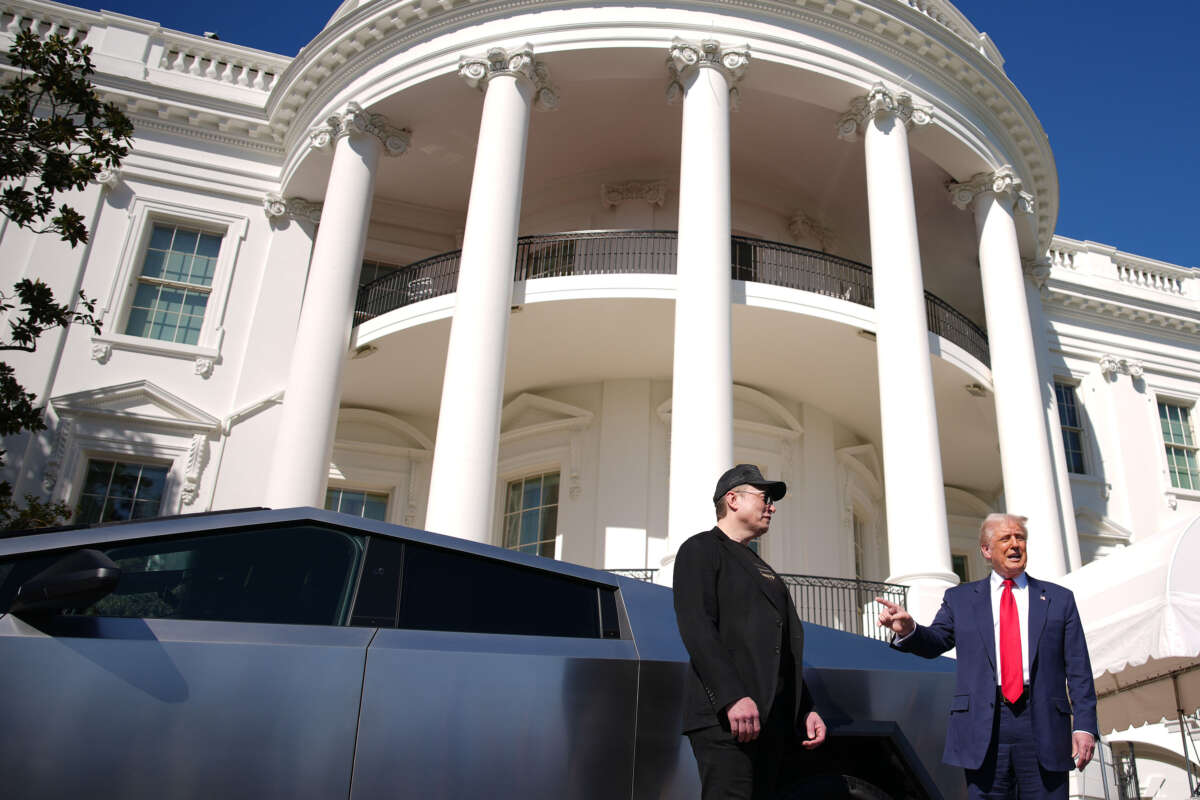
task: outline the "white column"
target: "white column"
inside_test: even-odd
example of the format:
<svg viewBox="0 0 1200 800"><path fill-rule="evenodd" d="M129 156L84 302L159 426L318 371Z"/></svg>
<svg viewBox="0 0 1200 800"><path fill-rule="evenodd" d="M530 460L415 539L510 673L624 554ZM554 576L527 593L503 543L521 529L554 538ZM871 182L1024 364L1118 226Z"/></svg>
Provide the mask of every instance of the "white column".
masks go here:
<svg viewBox="0 0 1200 800"><path fill-rule="evenodd" d="M267 491L267 504L275 508L302 505L323 506L341 386L341 378L348 348L360 269L371 207L375 174L381 154L400 155L407 149L411 132L391 126L384 116L363 111L356 103L349 103L344 111L329 117L324 125L311 132L313 147L333 147L334 157L295 336L281 419Z"/></svg>
<svg viewBox="0 0 1200 800"><path fill-rule="evenodd" d="M914 107L908 94L895 94L877 83L867 96L858 98L837 124L840 137L854 140L860 132L864 138L877 345L885 495L890 571L889 581L909 586L908 608L920 622L930 622L938 610L945 589L958 583L951 564L943 478L930 359L929 338L907 135L909 126L929 122L929 111Z"/></svg>
<svg viewBox="0 0 1200 800"><path fill-rule="evenodd" d="M683 97L675 317L668 506L668 553L661 572L663 582L669 581L675 551L689 536L712 527L715 521L712 493L718 477L733 465L732 405L730 147L729 138L730 86L741 78L750 58L747 48L723 48L712 39L696 44L676 39L670 50L671 81L667 98Z"/></svg>
<svg viewBox="0 0 1200 800"><path fill-rule="evenodd" d="M553 108L557 99L546 83L546 67L534 59L531 46L510 50L492 48L485 58L462 58L459 75L485 95L458 277L455 309L451 328L432 467L426 526L431 531L484 542L492 540L492 520L509 319L530 107L535 98L541 107Z"/></svg>
<svg viewBox="0 0 1200 800"><path fill-rule="evenodd" d="M1033 197L1023 191L1011 167L1003 167L994 173L976 175L968 182L951 184L950 189L955 204L964 209L973 205L979 243L979 258L990 351L1006 508L1011 513L1029 517L1029 571L1037 577L1053 578L1065 574L1068 562L1056 489L1052 453L1041 391L1033 333L1014 217L1017 206L1024 213L1032 213Z"/></svg>

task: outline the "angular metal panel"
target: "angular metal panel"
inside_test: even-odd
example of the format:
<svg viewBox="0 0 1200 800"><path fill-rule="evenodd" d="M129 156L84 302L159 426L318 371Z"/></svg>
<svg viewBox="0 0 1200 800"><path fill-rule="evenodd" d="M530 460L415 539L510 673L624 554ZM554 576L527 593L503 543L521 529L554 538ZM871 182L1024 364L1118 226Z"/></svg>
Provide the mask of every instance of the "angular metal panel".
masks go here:
<svg viewBox="0 0 1200 800"><path fill-rule="evenodd" d="M7 731L0 753L0 785L26 799L77 798L124 800L216 797L268 799L344 797L348 794L365 653L374 629L84 617L58 618L37 628L11 615L0 616L0 716Z"/></svg>
<svg viewBox="0 0 1200 800"><path fill-rule="evenodd" d="M369 647L351 800L376 800L399 797L483 797L500 799L563 798L606 800L631 796L637 673L636 653L630 641L395 630L381 630Z"/></svg>

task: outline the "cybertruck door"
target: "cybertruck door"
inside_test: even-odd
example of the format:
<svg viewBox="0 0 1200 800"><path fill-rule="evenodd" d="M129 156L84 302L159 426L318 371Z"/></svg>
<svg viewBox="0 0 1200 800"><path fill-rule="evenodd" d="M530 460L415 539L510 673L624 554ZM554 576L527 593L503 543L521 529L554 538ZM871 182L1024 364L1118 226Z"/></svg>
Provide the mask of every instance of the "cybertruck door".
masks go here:
<svg viewBox="0 0 1200 800"><path fill-rule="evenodd" d="M617 619L616 590L562 574L410 542L403 546L403 573L397 616L380 629L368 652L351 800L445 797L613 799L631 796L636 727L637 655L633 644ZM395 574L369 563L359 598L368 594L367 575Z"/></svg>
<svg viewBox="0 0 1200 800"><path fill-rule="evenodd" d="M343 627L363 550L363 537L328 528L297 526L107 545L102 549L123 571L115 592L79 612L0 616L0 715L7 732L0 753L0 784L23 798L78 798L134 800L138 798L328 798L348 795L366 646L374 630ZM0 594L48 560L45 556L12 560L0 568Z"/></svg>

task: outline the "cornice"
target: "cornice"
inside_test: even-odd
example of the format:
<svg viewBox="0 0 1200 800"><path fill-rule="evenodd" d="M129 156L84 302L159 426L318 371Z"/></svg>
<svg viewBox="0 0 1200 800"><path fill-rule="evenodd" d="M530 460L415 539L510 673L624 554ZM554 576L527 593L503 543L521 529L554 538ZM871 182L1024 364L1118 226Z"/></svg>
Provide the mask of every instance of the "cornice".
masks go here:
<svg viewBox="0 0 1200 800"><path fill-rule="evenodd" d="M1046 284L1043 296L1043 303L1074 312L1086 318L1105 320L1109 322L1117 321L1136 329L1154 331L1168 330L1185 334L1200 334L1200 312L1182 309L1177 305L1171 305L1142 300L1135 302L1129 295L1089 288L1085 289L1078 284L1057 280L1052 277Z"/></svg>
<svg viewBox="0 0 1200 800"><path fill-rule="evenodd" d="M1047 137L1029 105L1000 68L998 54L984 36L954 20L951 7L921 0L844 0L836 4L815 0L700 0L685 2L642 4L715 12L727 17L744 10L789 27L808 26L861 42L934 78L965 107L995 126L988 134L1000 138L995 167L1009 160L1037 198L1038 249L1048 247L1057 213L1057 176ZM417 0L405 0L385 6L369 5L358 8L322 31L278 78L266 109L272 126L289 150L299 141L302 131L345 86L375 63L445 31L494 19L518 17L522 12L610 6L629 7L630 2L582 3L575 0L483 0L465 5L432 4L427 8ZM528 35L520 29L513 36Z"/></svg>

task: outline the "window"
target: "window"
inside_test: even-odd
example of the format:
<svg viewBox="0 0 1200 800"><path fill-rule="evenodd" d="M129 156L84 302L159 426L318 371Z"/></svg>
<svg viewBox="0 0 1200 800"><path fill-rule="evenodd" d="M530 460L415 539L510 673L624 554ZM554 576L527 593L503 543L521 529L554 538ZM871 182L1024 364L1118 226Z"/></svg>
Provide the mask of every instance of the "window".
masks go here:
<svg viewBox="0 0 1200 800"><path fill-rule="evenodd" d="M379 279L392 274L402 269L400 266L373 260L368 260L364 259L362 263L358 284L360 289L361 288Z"/></svg>
<svg viewBox="0 0 1200 800"><path fill-rule="evenodd" d="M345 514L383 522L386 518L388 495L384 493L375 493L331 488L327 490L325 502L325 509Z"/></svg>
<svg viewBox="0 0 1200 800"><path fill-rule="evenodd" d="M852 517L854 560L854 573L857 578L861 579L865 577L865 531L863 523L860 517L856 513Z"/></svg>
<svg viewBox="0 0 1200 800"><path fill-rule="evenodd" d="M146 250L131 306L125 333L129 335L191 345L198 343L206 309L210 296L222 239L221 235L165 224L154 224Z"/></svg>
<svg viewBox="0 0 1200 800"><path fill-rule="evenodd" d="M82 524L153 517L159 514L166 484L168 466L94 459L89 461L74 522Z"/></svg>
<svg viewBox="0 0 1200 800"><path fill-rule="evenodd" d="M556 471L532 476L509 482L507 490L503 529L503 539L504 547L522 552L553 558L555 554L560 474Z"/></svg>
<svg viewBox="0 0 1200 800"><path fill-rule="evenodd" d="M398 624L400 628L481 633L599 638L620 638L614 589L551 573L409 542L404 547L403 569Z"/></svg>
<svg viewBox="0 0 1200 800"><path fill-rule="evenodd" d="M1083 451L1083 424L1080 414L1075 386L1057 381L1054 383L1068 472L1076 474L1087 474Z"/></svg>
<svg viewBox="0 0 1200 800"><path fill-rule="evenodd" d="M967 583L970 579L969 574L968 557L962 554L952 554L952 571L958 576L960 583Z"/></svg>
<svg viewBox="0 0 1200 800"><path fill-rule="evenodd" d="M1161 426L1171 484L1175 488L1190 490L1200 490L1200 473L1198 473L1196 441L1190 418L1190 408L1179 404L1159 401L1158 406Z"/></svg>

